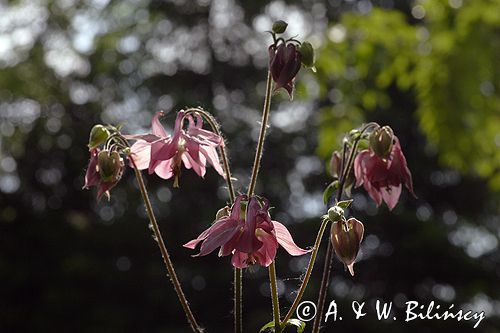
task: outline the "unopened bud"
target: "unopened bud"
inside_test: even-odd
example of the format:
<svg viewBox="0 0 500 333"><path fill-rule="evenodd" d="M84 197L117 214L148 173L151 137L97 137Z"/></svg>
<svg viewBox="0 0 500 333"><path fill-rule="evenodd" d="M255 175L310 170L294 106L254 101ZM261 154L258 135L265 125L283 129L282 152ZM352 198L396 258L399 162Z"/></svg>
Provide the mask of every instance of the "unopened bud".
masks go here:
<svg viewBox="0 0 500 333"><path fill-rule="evenodd" d="M92 129L90 133L90 136L88 146L90 150L97 148L97 147L106 142L107 139L109 138L110 134L108 130L105 126L101 125L95 125Z"/></svg>
<svg viewBox="0 0 500 333"><path fill-rule="evenodd" d="M98 153L98 171L103 182L117 182L121 177L122 172L123 168L123 162L118 152L115 151L111 152L105 150Z"/></svg>
<svg viewBox="0 0 500 333"><path fill-rule="evenodd" d="M315 61L315 57L314 50L311 43L307 42L303 42L300 46L299 51L301 55L301 61L304 66L309 68L314 66Z"/></svg>
<svg viewBox="0 0 500 333"><path fill-rule="evenodd" d="M333 177L338 178L340 178L341 168L341 159L342 159L340 154L338 151L334 151L332 154L330 162L330 173Z"/></svg>
<svg viewBox="0 0 500 333"><path fill-rule="evenodd" d="M284 33L288 25L285 21L281 20L277 20L279 21L274 22L272 27L272 31L275 33L279 34Z"/></svg>
<svg viewBox="0 0 500 333"><path fill-rule="evenodd" d="M347 267L352 275L354 276L354 270L353 268L355 260L359 251L360 245L363 238L364 230L363 224L355 218L348 219L350 220L334 222L331 229L331 242L337 256Z"/></svg>
<svg viewBox="0 0 500 333"><path fill-rule="evenodd" d="M388 158L392 150L393 141L394 139L394 135L392 129L388 126L384 126L377 129L372 132L369 139L370 143L370 148L378 157L383 158Z"/></svg>
<svg viewBox="0 0 500 333"><path fill-rule="evenodd" d="M337 206L332 206L334 207L329 208L328 213L328 217L332 222L341 221L344 216L344 211L341 207Z"/></svg>

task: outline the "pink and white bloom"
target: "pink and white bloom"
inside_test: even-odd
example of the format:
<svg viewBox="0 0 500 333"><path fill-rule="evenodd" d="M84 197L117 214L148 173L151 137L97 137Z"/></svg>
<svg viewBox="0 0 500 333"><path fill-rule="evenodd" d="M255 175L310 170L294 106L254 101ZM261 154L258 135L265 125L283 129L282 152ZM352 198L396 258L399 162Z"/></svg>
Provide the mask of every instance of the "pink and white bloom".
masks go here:
<svg viewBox="0 0 500 333"><path fill-rule="evenodd" d="M253 196L249 200L246 195L239 195L232 207L230 215L221 217L209 228L202 233L195 239L185 244L184 247L193 249L201 242L200 253L194 256L204 256L219 248L219 256L232 255L231 263L234 267L243 268L256 264L267 267L274 261L279 244L292 256L298 256L310 252L297 246L287 228L279 222L271 220L269 213L269 204L266 199Z"/></svg>
<svg viewBox="0 0 500 333"><path fill-rule="evenodd" d="M378 156L370 149L363 150L357 156L354 162L354 170L356 181L356 187L363 185L365 189L373 200L379 205L384 201L390 210L395 207L399 199L402 189L403 183L414 196L411 173L407 166L406 160L400 146L398 138L394 135L394 142L390 154L388 158L382 158Z"/></svg>
<svg viewBox="0 0 500 333"><path fill-rule="evenodd" d="M137 139L138 141L131 146L131 156L134 160L135 164L139 170L148 169L150 174L155 173L160 177L164 179L168 179L174 176L174 187L178 187L178 178L181 172L181 164L184 164L185 168L192 169L201 177L205 175L207 162L212 165L217 172L224 177L224 173L217 152L217 147L224 145L222 138L218 135L210 131L202 129L203 121L201 115L195 114L194 117L190 114L186 115L185 111L180 111L177 115L172 136L168 135L158 119L163 115L163 112L157 112L152 120L152 134L124 136L128 139ZM184 120L188 121L187 129L184 129Z"/></svg>

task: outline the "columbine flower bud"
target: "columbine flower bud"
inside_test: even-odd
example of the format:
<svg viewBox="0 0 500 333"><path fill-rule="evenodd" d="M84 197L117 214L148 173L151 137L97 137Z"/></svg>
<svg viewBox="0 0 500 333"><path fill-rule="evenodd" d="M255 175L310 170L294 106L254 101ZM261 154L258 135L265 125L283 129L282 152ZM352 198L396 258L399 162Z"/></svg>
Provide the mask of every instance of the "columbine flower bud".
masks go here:
<svg viewBox="0 0 500 333"><path fill-rule="evenodd" d="M288 25L285 21L281 20L277 20L279 21L274 22L272 27L272 31L277 34L279 34L284 33Z"/></svg>
<svg viewBox="0 0 500 333"><path fill-rule="evenodd" d="M337 256L347 267L352 276L354 276L354 270L353 268L355 260L359 251L361 240L362 242L364 231L364 227L361 222L354 218L351 218L346 221L339 221L332 224L330 240Z"/></svg>
<svg viewBox="0 0 500 333"><path fill-rule="evenodd" d="M110 134L108 130L105 126L101 125L95 125L92 129L90 133L89 143L88 146L90 150L97 148L97 147L106 142L107 139L109 138Z"/></svg>
<svg viewBox="0 0 500 333"><path fill-rule="evenodd" d="M291 100L293 98L294 84L295 78L300 69L301 63L301 55L297 49L296 45L292 43L284 44L286 43L282 43L277 46L272 44L269 48L269 69L273 79L276 84L274 89L275 91L281 88L286 88Z"/></svg>
<svg viewBox="0 0 500 333"><path fill-rule="evenodd" d="M332 222L341 221L344 215L344 211L341 207L337 206L332 206L334 207L329 208L328 213L328 217Z"/></svg>
<svg viewBox="0 0 500 333"><path fill-rule="evenodd" d="M310 42L303 42L300 46L299 51L301 55L301 61L304 66L310 68L314 66L315 61L315 57L314 50Z"/></svg>
<svg viewBox="0 0 500 333"><path fill-rule="evenodd" d="M123 162L118 152L115 151L111 152L105 150L98 153L98 168L100 176L103 182L117 182L121 177L122 172L123 168Z"/></svg>
<svg viewBox="0 0 500 333"><path fill-rule="evenodd" d="M342 159L340 154L338 151L334 151L332 154L330 162L330 174L333 176L331 177L340 178L341 166L341 159Z"/></svg>
<svg viewBox="0 0 500 333"><path fill-rule="evenodd" d="M394 135L392 129L388 126L384 126L377 129L372 132L369 139L370 143L370 148L378 157L383 158L388 158L392 150Z"/></svg>

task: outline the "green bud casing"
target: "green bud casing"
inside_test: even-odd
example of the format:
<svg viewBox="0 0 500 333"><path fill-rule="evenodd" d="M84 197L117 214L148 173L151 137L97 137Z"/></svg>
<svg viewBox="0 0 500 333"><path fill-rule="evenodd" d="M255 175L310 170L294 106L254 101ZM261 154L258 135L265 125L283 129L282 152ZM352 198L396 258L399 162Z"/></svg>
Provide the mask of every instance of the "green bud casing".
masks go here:
<svg viewBox="0 0 500 333"><path fill-rule="evenodd" d="M339 221L343 219L344 215L344 210L340 207L336 205L328 209L328 218L333 222Z"/></svg>
<svg viewBox="0 0 500 333"><path fill-rule="evenodd" d="M89 141L88 146L90 150L94 149L101 145L102 144L104 144L109 137L110 133L106 127L102 125L95 125L92 129L90 133Z"/></svg>
<svg viewBox="0 0 500 333"><path fill-rule="evenodd" d="M311 43L307 42L303 42L300 46L299 51L301 55L301 61L304 66L309 68L314 66L315 61L315 57L314 50Z"/></svg>
<svg viewBox="0 0 500 333"><path fill-rule="evenodd" d="M115 151L111 152L105 150L98 153L98 172L103 182L117 182L121 177L122 172L123 168L123 162L118 152Z"/></svg>
<svg viewBox="0 0 500 333"><path fill-rule="evenodd" d="M288 25L285 21L279 20L275 22L274 22L272 27L272 31L277 34L279 34L284 33Z"/></svg>
<svg viewBox="0 0 500 333"><path fill-rule="evenodd" d="M371 149L377 156L381 158L388 158L391 152L394 139L394 135L392 129L388 126L383 126L373 131L370 136L369 140Z"/></svg>

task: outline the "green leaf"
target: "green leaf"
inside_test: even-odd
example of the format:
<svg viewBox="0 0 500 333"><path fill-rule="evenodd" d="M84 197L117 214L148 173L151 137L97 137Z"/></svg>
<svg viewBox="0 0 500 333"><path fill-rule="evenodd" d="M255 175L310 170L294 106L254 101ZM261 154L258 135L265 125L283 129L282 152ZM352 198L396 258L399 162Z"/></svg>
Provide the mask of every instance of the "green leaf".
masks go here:
<svg viewBox="0 0 500 333"><path fill-rule="evenodd" d="M324 203L327 204L329 199L333 194L339 187L339 183L338 180L336 180L334 181L328 185L323 194Z"/></svg>
<svg viewBox="0 0 500 333"><path fill-rule="evenodd" d="M274 331L274 320L269 322L268 323L261 327L261 330L260 328L259 333L262 332L264 332L268 330L272 332ZM272 331L270 330L271 328L272 330Z"/></svg>
<svg viewBox="0 0 500 333"><path fill-rule="evenodd" d="M342 208L343 209L345 209L349 207L353 201L353 199L351 199L349 200L339 201L336 205Z"/></svg>
<svg viewBox="0 0 500 333"><path fill-rule="evenodd" d="M290 326L294 326L297 327L297 333L303 333L306 325L306 323L297 319L291 319L286 322L287 323L282 323L282 327ZM259 333L262 332L274 332L274 320L273 320L264 325L259 331Z"/></svg>

